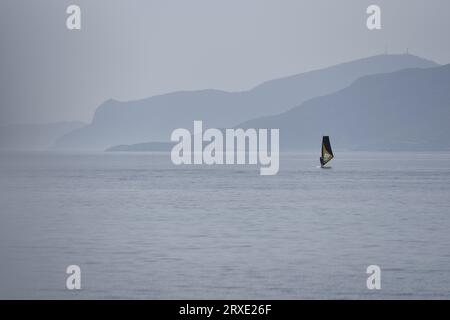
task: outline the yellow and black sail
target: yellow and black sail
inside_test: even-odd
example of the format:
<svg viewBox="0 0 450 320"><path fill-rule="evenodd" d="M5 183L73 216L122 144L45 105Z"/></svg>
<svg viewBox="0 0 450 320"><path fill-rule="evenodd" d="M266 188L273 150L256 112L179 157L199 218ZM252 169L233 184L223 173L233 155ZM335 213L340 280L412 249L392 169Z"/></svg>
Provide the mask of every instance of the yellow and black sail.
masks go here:
<svg viewBox="0 0 450 320"><path fill-rule="evenodd" d="M322 153L320 159L321 166L323 166L331 160L332 160L334 156L332 151L330 141L329 136L323 136L322 143Z"/></svg>

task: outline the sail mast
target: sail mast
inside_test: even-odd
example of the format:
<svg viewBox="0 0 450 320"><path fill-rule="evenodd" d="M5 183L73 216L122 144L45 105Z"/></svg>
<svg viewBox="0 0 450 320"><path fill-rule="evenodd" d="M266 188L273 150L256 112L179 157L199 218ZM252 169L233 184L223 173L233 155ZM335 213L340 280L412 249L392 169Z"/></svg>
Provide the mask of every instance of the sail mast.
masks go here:
<svg viewBox="0 0 450 320"><path fill-rule="evenodd" d="M334 158L334 157L331 146L329 136L323 136L322 143L322 148L321 165L323 166L327 163Z"/></svg>

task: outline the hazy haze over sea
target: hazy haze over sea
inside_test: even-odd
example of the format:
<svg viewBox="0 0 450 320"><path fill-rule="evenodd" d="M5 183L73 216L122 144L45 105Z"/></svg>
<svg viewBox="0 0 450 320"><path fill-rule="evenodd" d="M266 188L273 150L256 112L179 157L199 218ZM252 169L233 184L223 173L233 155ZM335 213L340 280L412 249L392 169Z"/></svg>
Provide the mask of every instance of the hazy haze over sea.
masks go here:
<svg viewBox="0 0 450 320"><path fill-rule="evenodd" d="M318 169L318 155L314 153L287 153L281 155L280 172L275 176L260 176L258 166L173 166L167 153L118 153L62 154L42 152L5 154L0 155L0 298L7 298L240 298L406 298L450 298L450 153L337 153L331 170ZM82 272L82 290L74 293L65 289L65 268L71 264L80 265ZM382 269L382 288L379 292L366 290L366 266L377 263Z"/></svg>

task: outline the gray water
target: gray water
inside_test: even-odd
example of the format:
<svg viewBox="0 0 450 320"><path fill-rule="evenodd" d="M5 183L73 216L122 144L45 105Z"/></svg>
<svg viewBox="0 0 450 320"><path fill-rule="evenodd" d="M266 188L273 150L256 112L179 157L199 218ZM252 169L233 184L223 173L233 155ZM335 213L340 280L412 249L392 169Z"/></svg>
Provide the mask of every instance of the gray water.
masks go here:
<svg viewBox="0 0 450 320"><path fill-rule="evenodd" d="M282 154L278 176L260 176L256 166L173 166L168 155L163 153L131 154L110 153L82 154L23 153L0 155L0 298L54 298L69 299L102 298L194 299L198 298L273 299L359 298L380 299L450 298L450 153L339 153L330 170L317 169L318 154ZM82 291L70 291L65 288L66 267L72 264L80 265L82 272ZM371 264L380 265L382 272L381 290L368 290L366 268Z"/></svg>

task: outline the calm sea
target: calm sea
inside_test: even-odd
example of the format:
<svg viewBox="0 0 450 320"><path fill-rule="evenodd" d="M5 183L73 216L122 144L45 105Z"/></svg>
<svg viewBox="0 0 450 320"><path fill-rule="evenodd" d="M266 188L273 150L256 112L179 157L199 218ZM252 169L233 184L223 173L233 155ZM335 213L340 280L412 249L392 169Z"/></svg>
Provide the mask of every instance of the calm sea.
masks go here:
<svg viewBox="0 0 450 320"><path fill-rule="evenodd" d="M167 153L109 153L87 154L20 153L0 155L0 298L145 298L154 299L177 298L255 299L378 298L385 299L450 298L450 153L338 153L330 170L318 169L318 154L282 153L279 173L275 176L260 176L257 166L173 166ZM67 265L80 265L82 274L82 291L68 291L65 287ZM366 267L375 264L382 269L381 290L373 291L366 288Z"/></svg>

